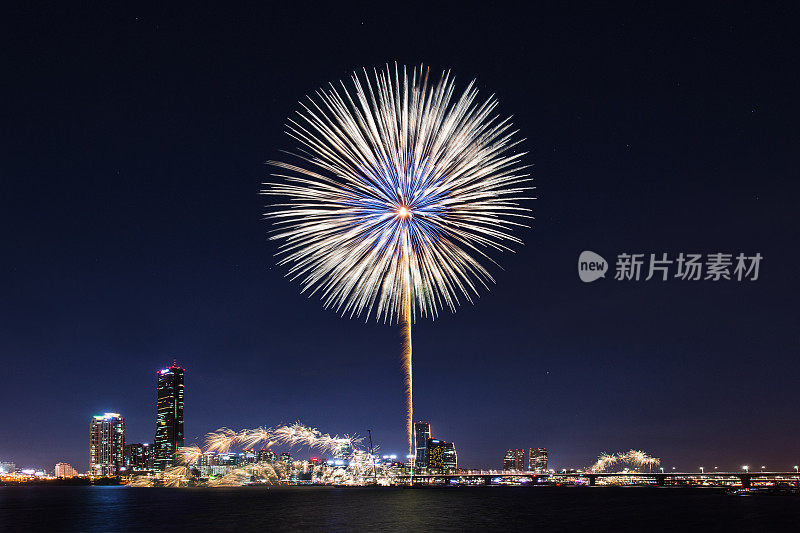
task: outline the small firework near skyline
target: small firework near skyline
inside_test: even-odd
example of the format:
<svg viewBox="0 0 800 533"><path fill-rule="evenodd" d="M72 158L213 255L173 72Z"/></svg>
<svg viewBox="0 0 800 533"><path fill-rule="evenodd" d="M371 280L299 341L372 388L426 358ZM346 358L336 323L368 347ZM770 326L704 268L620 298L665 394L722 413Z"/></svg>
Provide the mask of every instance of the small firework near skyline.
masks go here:
<svg viewBox="0 0 800 533"><path fill-rule="evenodd" d="M278 198L266 215L276 225L270 239L281 241L278 264L289 266L288 276L302 285L302 292L321 297L326 308L332 308L342 315L400 323L403 329L403 355L407 392L407 433L409 454L413 454L413 384L411 326L418 316L434 318L442 307L454 311L463 299L470 302L494 280L485 265L496 262L489 256L523 243L513 232L533 217L523 204L533 186L518 148L521 141L509 118L500 118L494 96L481 100L473 80L460 94L449 70L433 81L426 66L410 69L395 64L380 71L353 73L349 85L342 81L319 90L301 103L302 109L287 122L287 134L299 144L298 152L289 153L296 162L269 161L279 181L266 184L262 194Z"/></svg>

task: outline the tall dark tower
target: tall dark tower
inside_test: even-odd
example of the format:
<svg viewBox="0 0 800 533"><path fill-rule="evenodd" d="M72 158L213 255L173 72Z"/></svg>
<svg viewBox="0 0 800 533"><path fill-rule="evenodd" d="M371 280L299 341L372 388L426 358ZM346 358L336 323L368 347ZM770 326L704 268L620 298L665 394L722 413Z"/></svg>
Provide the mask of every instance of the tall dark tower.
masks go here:
<svg viewBox="0 0 800 533"><path fill-rule="evenodd" d="M174 364L170 367L157 372L157 422L154 443L154 465L156 469L162 470L173 465L177 449L184 446L184 369Z"/></svg>
<svg viewBox="0 0 800 533"><path fill-rule="evenodd" d="M428 467L428 454L427 443L431 436L430 423L421 421L414 424L415 446L415 456L414 467L420 469Z"/></svg>

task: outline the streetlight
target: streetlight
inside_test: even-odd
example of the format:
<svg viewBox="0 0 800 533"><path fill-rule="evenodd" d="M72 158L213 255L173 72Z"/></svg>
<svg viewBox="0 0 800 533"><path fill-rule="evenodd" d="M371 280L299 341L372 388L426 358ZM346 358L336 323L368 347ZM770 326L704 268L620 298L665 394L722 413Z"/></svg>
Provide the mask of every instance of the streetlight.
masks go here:
<svg viewBox="0 0 800 533"><path fill-rule="evenodd" d="M800 471L797 469L800 468L799 466L795 465L794 468L796 472L796 473L800 473Z"/></svg>
<svg viewBox="0 0 800 533"><path fill-rule="evenodd" d="M704 468L705 467L701 466L699 468L701 472L701 474L704 473Z"/></svg>
<svg viewBox="0 0 800 533"><path fill-rule="evenodd" d="M761 469L762 474L765 468L764 464L763 466L762 464Z"/></svg>
<svg viewBox="0 0 800 533"><path fill-rule="evenodd" d="M660 470L663 475L664 472L664 468L662 467L660 467Z"/></svg>
<svg viewBox="0 0 800 533"><path fill-rule="evenodd" d="M749 472L749 466L747 465L743 465L742 468L745 472Z"/></svg>

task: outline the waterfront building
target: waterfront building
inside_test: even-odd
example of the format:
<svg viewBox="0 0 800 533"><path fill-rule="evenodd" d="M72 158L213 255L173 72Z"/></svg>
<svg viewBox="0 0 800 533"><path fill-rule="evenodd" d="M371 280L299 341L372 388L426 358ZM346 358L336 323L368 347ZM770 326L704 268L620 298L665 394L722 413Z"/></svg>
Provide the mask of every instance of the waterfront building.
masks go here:
<svg viewBox="0 0 800 533"><path fill-rule="evenodd" d="M256 459L258 463L276 463L276 455L273 451L262 448L262 449L258 451Z"/></svg>
<svg viewBox="0 0 800 533"><path fill-rule="evenodd" d="M293 458L290 452L282 452L280 456L280 460L281 462L286 464L287 465L291 465L292 463Z"/></svg>
<svg viewBox="0 0 800 533"><path fill-rule="evenodd" d="M0 462L0 474L13 474L16 470L16 464L12 462L8 462L7 461L3 462Z"/></svg>
<svg viewBox="0 0 800 533"><path fill-rule="evenodd" d="M208 451L202 453L198 459L198 466L209 467L218 465L218 460L217 453L212 451Z"/></svg>
<svg viewBox="0 0 800 533"><path fill-rule="evenodd" d="M106 476L117 476L124 465L125 426L123 417L117 413L107 413L93 417L90 423L90 468L93 475Z"/></svg>
<svg viewBox="0 0 800 533"><path fill-rule="evenodd" d="M421 421L414 424L415 450L415 455L414 464L415 468L422 469L427 468L427 457L428 453L427 446L428 440L432 438L430 426L428 422Z"/></svg>
<svg viewBox="0 0 800 533"><path fill-rule="evenodd" d="M251 450L243 450L243 452L239 453L237 457L237 464L241 465L254 464L257 460L257 456L255 451Z"/></svg>
<svg viewBox="0 0 800 533"><path fill-rule="evenodd" d="M69 464L64 462L55 464L55 477L60 478L67 478L78 477L78 472Z"/></svg>
<svg viewBox="0 0 800 533"><path fill-rule="evenodd" d="M147 443L133 443L125 445L124 458L124 462L127 472L152 470L154 465L153 460L153 448L151 444Z"/></svg>
<svg viewBox="0 0 800 533"><path fill-rule="evenodd" d="M162 470L173 465L177 449L184 446L184 369L175 364L157 372L157 419L153 455L155 469Z"/></svg>
<svg viewBox="0 0 800 533"><path fill-rule="evenodd" d="M524 471L524 449L509 449L505 454L503 462L503 470L510 471Z"/></svg>
<svg viewBox="0 0 800 533"><path fill-rule="evenodd" d="M547 471L548 465L548 453L546 448L529 448L529 471L538 472L543 472Z"/></svg>
<svg viewBox="0 0 800 533"><path fill-rule="evenodd" d="M236 466L238 458L237 453L220 453L217 457L217 464L220 466Z"/></svg>
<svg viewBox="0 0 800 533"><path fill-rule="evenodd" d="M453 473L457 468L457 456L454 443L435 439L428 439L426 449L426 467L430 472L445 473Z"/></svg>

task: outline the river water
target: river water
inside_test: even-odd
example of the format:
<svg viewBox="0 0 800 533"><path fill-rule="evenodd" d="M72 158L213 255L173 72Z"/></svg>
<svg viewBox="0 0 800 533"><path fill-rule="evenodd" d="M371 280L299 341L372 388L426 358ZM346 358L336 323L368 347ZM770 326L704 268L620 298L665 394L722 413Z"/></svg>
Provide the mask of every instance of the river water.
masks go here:
<svg viewBox="0 0 800 533"><path fill-rule="evenodd" d="M225 530L230 531L432 531L510 531L536 529L563 531L590 530L641 531L798 531L800 527L800 496L731 496L715 490L676 488L542 487L341 488L325 487L260 487L186 489L113 487L19 486L0 488L0 529L4 531L185 531Z"/></svg>

